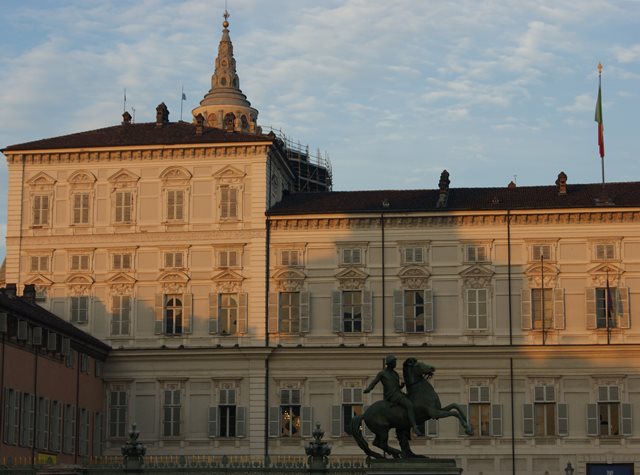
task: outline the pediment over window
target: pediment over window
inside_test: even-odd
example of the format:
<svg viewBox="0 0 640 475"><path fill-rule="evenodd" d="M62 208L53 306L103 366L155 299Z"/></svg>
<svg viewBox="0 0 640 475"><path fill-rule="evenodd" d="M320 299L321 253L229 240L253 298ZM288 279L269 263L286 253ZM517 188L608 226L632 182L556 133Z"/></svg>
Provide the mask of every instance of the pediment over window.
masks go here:
<svg viewBox="0 0 640 475"><path fill-rule="evenodd" d="M120 295L129 295L133 293L133 289L136 282L136 279L129 275L125 273L118 273L107 280L107 284L108 284L110 288L112 293Z"/></svg>
<svg viewBox="0 0 640 475"><path fill-rule="evenodd" d="M239 292L242 287L242 282L244 279L240 274L236 272L231 269L227 269L213 276L214 286L218 293L226 293Z"/></svg>
<svg viewBox="0 0 640 475"><path fill-rule="evenodd" d="M69 177L68 182L72 184L92 184L96 182L96 178L90 171L80 170L75 172Z"/></svg>
<svg viewBox="0 0 640 475"><path fill-rule="evenodd" d="M306 275L301 271L297 269L282 269L274 274L273 278L276 282L276 287L278 291L287 292L301 291L303 286Z"/></svg>
<svg viewBox="0 0 640 475"><path fill-rule="evenodd" d="M53 281L40 274L36 274L28 279L23 283L28 284L32 284L36 286L36 289L40 289L49 287L53 285Z"/></svg>
<svg viewBox="0 0 640 475"><path fill-rule="evenodd" d="M246 175L246 173L230 165L227 165L213 174L214 177L225 182L234 182L242 180Z"/></svg>
<svg viewBox="0 0 640 475"><path fill-rule="evenodd" d="M165 182L188 182L192 178L192 174L186 169L182 167L174 166L166 169L160 174L160 178Z"/></svg>
<svg viewBox="0 0 640 475"><path fill-rule="evenodd" d="M139 176L125 169L121 169L115 173L108 178L109 183L117 184L123 186L132 186L136 184L140 178Z"/></svg>
<svg viewBox="0 0 640 475"><path fill-rule="evenodd" d="M65 282L67 285L71 294L75 296L81 296L88 295L94 282L93 278L87 275L83 274L72 274L67 278Z"/></svg>
<svg viewBox="0 0 640 475"><path fill-rule="evenodd" d="M33 187L52 187L57 181L49 175L43 172L39 172L26 182Z"/></svg>
<svg viewBox="0 0 640 475"><path fill-rule="evenodd" d="M423 289L427 287L428 281L430 274L427 270L420 266L407 266L398 273L398 277L400 278L403 288L408 289Z"/></svg>
<svg viewBox="0 0 640 475"><path fill-rule="evenodd" d="M621 287L621 278L624 272L619 266L611 263L604 263L594 267L588 271L593 287L605 287L608 281L610 287Z"/></svg>
<svg viewBox="0 0 640 475"><path fill-rule="evenodd" d="M180 271L166 271L159 276L158 280L162 287L163 293L167 294L178 293L185 293L187 284L189 280L189 276L185 273Z"/></svg>
<svg viewBox="0 0 640 475"><path fill-rule="evenodd" d="M491 280L494 274L493 270L481 265L477 264L469 267L460 272L459 274L463 281L463 286L469 288L482 288L487 287L491 284Z"/></svg>
<svg viewBox="0 0 640 475"><path fill-rule="evenodd" d="M339 288L345 290L360 290L364 288L364 285L369 275L361 269L353 267L349 267L340 271L336 276L339 282Z"/></svg>
<svg viewBox="0 0 640 475"><path fill-rule="evenodd" d="M541 265L538 263L529 265L524 273L528 279L528 288L542 288L543 286L542 278L544 275L544 288L555 288L559 272L559 268L555 265L548 263Z"/></svg>

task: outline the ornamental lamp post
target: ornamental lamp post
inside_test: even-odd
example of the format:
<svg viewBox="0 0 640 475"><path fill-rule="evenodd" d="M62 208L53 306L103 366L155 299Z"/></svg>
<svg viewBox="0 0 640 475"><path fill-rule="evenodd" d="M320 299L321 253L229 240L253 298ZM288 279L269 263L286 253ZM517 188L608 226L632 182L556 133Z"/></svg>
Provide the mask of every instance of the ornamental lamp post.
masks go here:
<svg viewBox="0 0 640 475"><path fill-rule="evenodd" d="M573 475L575 470L572 466L570 462L568 462L564 470L566 475Z"/></svg>

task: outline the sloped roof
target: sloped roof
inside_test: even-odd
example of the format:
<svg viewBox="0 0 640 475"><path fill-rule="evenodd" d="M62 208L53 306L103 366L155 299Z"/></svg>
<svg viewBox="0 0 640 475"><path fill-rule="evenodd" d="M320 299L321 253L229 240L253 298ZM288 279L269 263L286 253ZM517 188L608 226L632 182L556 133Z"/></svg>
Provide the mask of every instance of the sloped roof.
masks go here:
<svg viewBox="0 0 640 475"><path fill-rule="evenodd" d="M421 212L475 211L492 210L560 209L567 208L592 208L601 194L602 184L567 184L567 194L559 195L556 186L534 186L507 188L449 188L446 206L439 208L435 207L439 197L439 189L413 190L387 190L297 193L287 195L266 213L273 216L290 215L337 213ZM640 182L624 182L606 184L607 193L615 208L640 206ZM385 199L389 204L388 208L381 205Z"/></svg>
<svg viewBox="0 0 640 475"><path fill-rule="evenodd" d="M2 150L3 152L33 150L90 148L151 145L202 144L221 143L273 142L275 137L262 134L253 134L237 132L227 132L221 129L204 127L202 135L196 135L196 125L185 122L171 122L159 127L154 123L139 123L114 126L88 131L33 141L9 146Z"/></svg>
<svg viewBox="0 0 640 475"><path fill-rule="evenodd" d="M105 359L107 355L111 350L111 347L100 340L85 332L75 326L36 304L30 303L20 296L10 297L4 292L4 289L0 289L0 309L35 323L47 329L53 330L66 337L70 337L72 341L72 347L77 348L82 346L84 351L92 355L101 359Z"/></svg>

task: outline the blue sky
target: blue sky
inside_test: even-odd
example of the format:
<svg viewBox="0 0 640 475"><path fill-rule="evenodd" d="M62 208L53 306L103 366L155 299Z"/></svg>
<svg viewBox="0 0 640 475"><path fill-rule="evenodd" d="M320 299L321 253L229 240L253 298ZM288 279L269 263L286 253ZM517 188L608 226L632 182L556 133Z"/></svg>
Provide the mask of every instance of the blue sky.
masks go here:
<svg viewBox="0 0 640 475"><path fill-rule="evenodd" d="M443 168L451 173L451 186L504 186L515 177L518 185L552 184L562 169L570 182L599 182L601 178L594 119L598 61L602 62L607 181L640 181L638 119L631 116L640 109L640 2L604 0L479 1L475 0L322 0L229 0L230 27L242 90L260 113L258 123L282 129L288 136L328 153L333 164L335 190L435 188ZM207 92L221 30L224 0L2 0L3 34L0 41L0 146L117 124L121 121L123 88L138 122L153 121L157 104L164 101L171 111L171 120L180 119L180 87L185 89L184 119L189 120L191 111ZM6 160L0 160L0 235L6 232Z"/></svg>

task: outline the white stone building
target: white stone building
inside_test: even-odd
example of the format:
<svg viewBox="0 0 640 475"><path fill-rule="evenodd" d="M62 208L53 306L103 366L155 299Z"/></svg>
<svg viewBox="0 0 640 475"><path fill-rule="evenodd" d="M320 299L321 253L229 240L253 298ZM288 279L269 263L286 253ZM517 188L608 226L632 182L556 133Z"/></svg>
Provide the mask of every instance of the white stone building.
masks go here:
<svg viewBox="0 0 640 475"><path fill-rule="evenodd" d="M9 171L6 282L37 285L40 304L115 348L105 368L109 406L105 453L117 454L129 425L135 421L151 454L300 455L316 420L326 429L335 454L354 455L361 453L345 430L352 415L381 397L381 388L366 396L361 393L388 353L425 360L438 368L433 382L444 404L462 402L476 428L475 436L461 436L453 418L427 424L427 437L413 439L414 452L456 457L466 473L514 473L560 473L568 461L584 474L600 463L638 464L640 383L640 182L608 184L606 200L599 185L570 184L562 172L553 186L451 189L446 171L435 189L407 191L331 192L330 165L259 129L256 111L240 90L226 18L210 90L195 110L193 123L170 122L165 105L158 106L156 123L134 124L127 113L121 125L6 147Z"/></svg>

